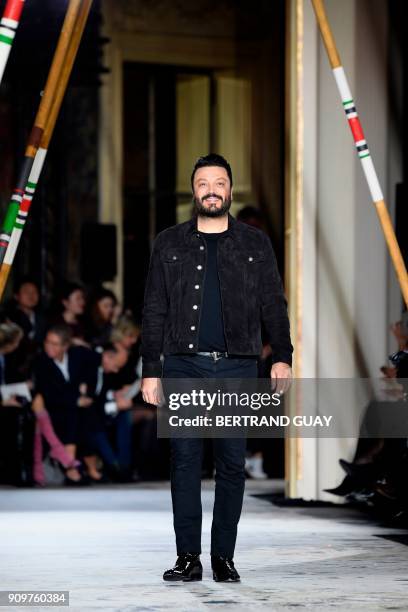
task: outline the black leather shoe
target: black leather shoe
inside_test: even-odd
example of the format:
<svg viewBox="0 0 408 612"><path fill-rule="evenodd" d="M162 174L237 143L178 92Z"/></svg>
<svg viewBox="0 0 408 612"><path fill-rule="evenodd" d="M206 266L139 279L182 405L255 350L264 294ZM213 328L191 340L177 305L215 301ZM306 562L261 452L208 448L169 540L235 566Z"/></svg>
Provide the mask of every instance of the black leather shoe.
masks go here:
<svg viewBox="0 0 408 612"><path fill-rule="evenodd" d="M240 582L240 576L234 566L234 563L232 558L211 555L211 564L213 572L213 579L218 582L218 581L227 582Z"/></svg>
<svg viewBox="0 0 408 612"><path fill-rule="evenodd" d="M362 487L357 487L358 483L350 475L346 475L341 484L334 488L324 489L323 490L334 495L345 496L355 491L357 489Z"/></svg>
<svg viewBox="0 0 408 612"><path fill-rule="evenodd" d="M202 565L200 561L200 553L181 553L178 557L174 567L164 572L163 579L167 581L197 581L202 580Z"/></svg>

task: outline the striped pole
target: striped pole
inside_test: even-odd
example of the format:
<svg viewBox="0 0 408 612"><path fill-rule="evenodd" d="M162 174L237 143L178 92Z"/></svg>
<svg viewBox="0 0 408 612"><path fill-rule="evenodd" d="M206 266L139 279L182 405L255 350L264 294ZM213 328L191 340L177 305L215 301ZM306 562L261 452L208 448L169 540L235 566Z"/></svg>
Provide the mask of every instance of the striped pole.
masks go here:
<svg viewBox="0 0 408 612"><path fill-rule="evenodd" d="M357 154L360 159L373 202L376 208L381 225L406 305L408 306L408 276L404 261L397 241L392 223L384 198L379 181L357 112L355 105L339 55L325 10L323 0L311 0L315 12L319 27L341 98L342 103L355 143Z"/></svg>
<svg viewBox="0 0 408 612"><path fill-rule="evenodd" d="M0 299L2 297L27 218L31 204L45 160L50 142L66 89L92 3L92 0L81 0L79 10L69 43L64 63L61 70L52 106L49 113L34 160L31 166L30 172L25 184L25 189L21 199L21 203L13 219L8 244L0 270Z"/></svg>
<svg viewBox="0 0 408 612"><path fill-rule="evenodd" d="M4 72L19 23L25 0L8 0L0 23L0 83L1 83Z"/></svg>
<svg viewBox="0 0 408 612"><path fill-rule="evenodd" d="M20 206L26 185L30 174L34 159L40 143L46 122L50 112L62 67L79 10L81 0L70 0L50 70L31 133L28 140L16 187L13 192L7 211L0 238L0 263L4 260L4 256L8 246L11 234Z"/></svg>
<svg viewBox="0 0 408 612"><path fill-rule="evenodd" d="M0 269L0 300L3 293L26 222L31 204L45 160L50 142L75 59L93 0L82 0L78 17L67 52L66 60L62 69L55 98L28 179L19 210L14 222L8 247L5 253L4 259Z"/></svg>

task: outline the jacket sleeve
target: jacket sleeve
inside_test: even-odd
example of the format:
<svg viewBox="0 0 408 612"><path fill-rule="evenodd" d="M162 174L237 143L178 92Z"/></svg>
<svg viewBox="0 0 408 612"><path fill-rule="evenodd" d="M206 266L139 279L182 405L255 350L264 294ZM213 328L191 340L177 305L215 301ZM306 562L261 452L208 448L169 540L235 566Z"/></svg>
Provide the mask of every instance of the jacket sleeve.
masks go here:
<svg viewBox="0 0 408 612"><path fill-rule="evenodd" d="M268 341L271 345L273 352L273 363L282 362L292 365L292 359L293 347L291 343L290 332L290 325L287 310L287 302L284 292L282 282L277 265L276 257L270 239L265 235L265 248L266 256L263 265L261 280L261 317Z"/></svg>
<svg viewBox="0 0 408 612"><path fill-rule="evenodd" d="M140 353L142 357L142 378L149 377L162 377L162 365L160 357L162 351L163 341L164 324L168 309L168 301L162 266L160 259L159 249L162 235L158 234L153 244L148 273L145 287L142 320L141 342Z"/></svg>

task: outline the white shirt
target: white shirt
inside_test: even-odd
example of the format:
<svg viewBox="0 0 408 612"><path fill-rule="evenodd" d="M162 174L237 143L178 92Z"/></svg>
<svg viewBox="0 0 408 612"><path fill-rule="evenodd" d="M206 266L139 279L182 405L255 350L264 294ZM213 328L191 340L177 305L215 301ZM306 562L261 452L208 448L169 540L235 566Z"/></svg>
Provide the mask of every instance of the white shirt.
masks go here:
<svg viewBox="0 0 408 612"><path fill-rule="evenodd" d="M70 379L68 365L68 355L69 354L65 353L62 361L59 361L55 359L53 360L55 364L60 370L64 378L68 383Z"/></svg>

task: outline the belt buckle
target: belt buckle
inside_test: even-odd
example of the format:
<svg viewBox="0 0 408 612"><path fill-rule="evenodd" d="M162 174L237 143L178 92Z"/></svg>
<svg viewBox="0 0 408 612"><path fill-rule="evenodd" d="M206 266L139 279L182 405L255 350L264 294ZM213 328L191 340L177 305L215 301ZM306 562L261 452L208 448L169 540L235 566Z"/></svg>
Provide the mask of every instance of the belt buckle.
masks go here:
<svg viewBox="0 0 408 612"><path fill-rule="evenodd" d="M211 354L214 360L215 361L219 361L217 360L221 359L221 354L220 356L218 351L212 351Z"/></svg>

